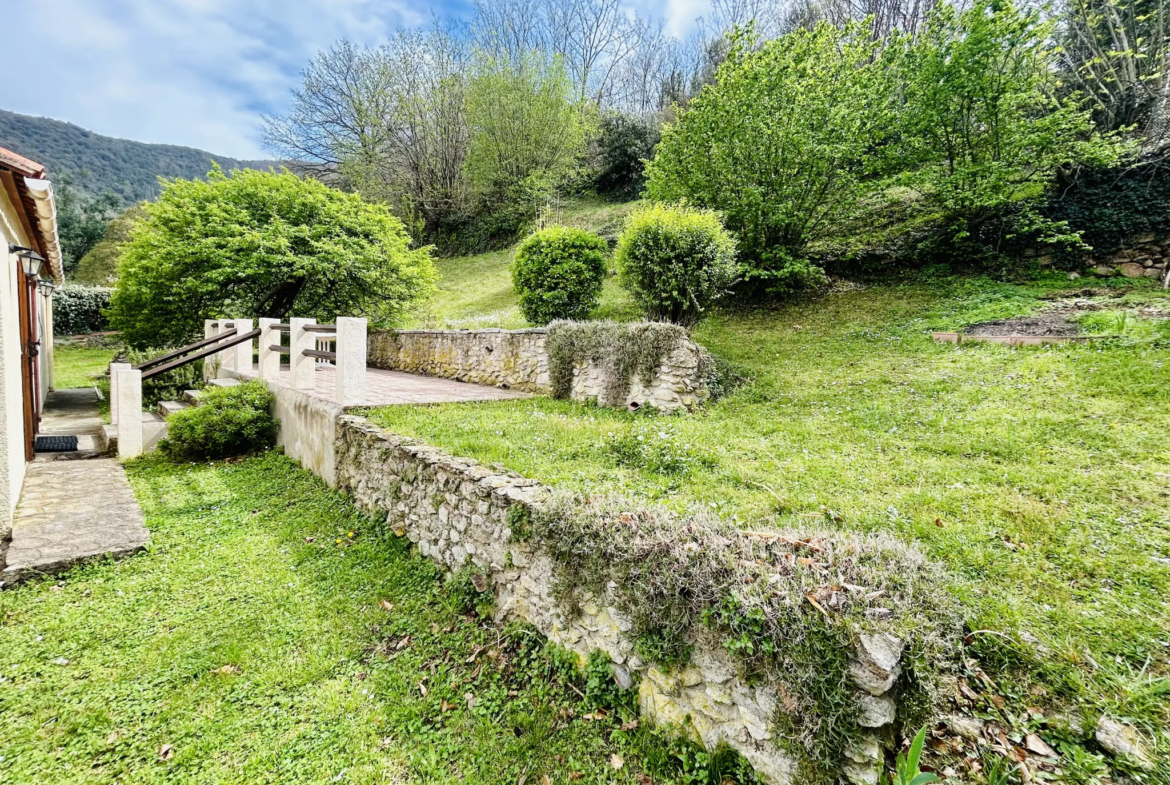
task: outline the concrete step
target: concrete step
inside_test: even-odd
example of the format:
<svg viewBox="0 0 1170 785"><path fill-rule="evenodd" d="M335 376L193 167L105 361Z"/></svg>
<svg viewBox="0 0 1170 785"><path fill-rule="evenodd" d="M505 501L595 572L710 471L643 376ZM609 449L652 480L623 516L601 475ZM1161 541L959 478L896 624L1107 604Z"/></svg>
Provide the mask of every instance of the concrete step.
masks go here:
<svg viewBox="0 0 1170 785"><path fill-rule="evenodd" d="M150 452L156 449L158 444L166 435L167 430L164 418L156 412L143 412L142 418L143 426L143 452ZM116 454L118 438L116 426L109 424L104 424L99 432L97 440L97 449L101 452L108 454Z"/></svg>
<svg viewBox="0 0 1170 785"><path fill-rule="evenodd" d="M160 401L158 405L157 413L165 419L176 412L192 407L190 404L179 401Z"/></svg>
<svg viewBox="0 0 1170 785"><path fill-rule="evenodd" d="M180 397L181 402L191 405L197 405L201 394L200 390L184 390Z"/></svg>
<svg viewBox="0 0 1170 785"><path fill-rule="evenodd" d="M222 379L213 379L208 381L207 384L222 387L233 387L241 384L241 380L230 378L224 378Z"/></svg>

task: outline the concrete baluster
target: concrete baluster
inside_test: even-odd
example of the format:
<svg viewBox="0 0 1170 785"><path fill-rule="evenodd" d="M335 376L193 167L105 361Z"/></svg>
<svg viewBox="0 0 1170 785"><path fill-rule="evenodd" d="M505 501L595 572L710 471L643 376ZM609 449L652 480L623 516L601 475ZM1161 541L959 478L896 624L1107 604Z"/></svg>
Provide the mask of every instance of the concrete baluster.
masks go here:
<svg viewBox="0 0 1170 785"><path fill-rule="evenodd" d="M293 389L310 391L314 390L316 363L316 358L303 355L304 350L314 350L316 346L315 334L304 329L307 325L314 325L317 320L308 318L291 318L290 323L290 385Z"/></svg>
<svg viewBox="0 0 1170 785"><path fill-rule="evenodd" d="M142 371L134 369L119 369L115 374L115 381L112 390L116 388L116 398L112 399L112 411L117 409L118 456L124 459L136 457L143 452L142 392Z"/></svg>
<svg viewBox="0 0 1170 785"><path fill-rule="evenodd" d="M237 344L228 350L232 356L235 370L240 374L251 375L253 369L254 339ZM249 319L234 319L233 324L237 332L237 337L253 330L253 321Z"/></svg>
<svg viewBox="0 0 1170 785"><path fill-rule="evenodd" d="M116 403L117 399L118 380L117 377L118 372L124 370L130 370L133 366L129 363L111 363L109 367L110 371L110 423L117 426L118 420L118 415Z"/></svg>
<svg viewBox="0 0 1170 785"><path fill-rule="evenodd" d="M260 318L257 323L261 331L259 338L258 361L258 372L261 379L277 381L279 375L281 356L279 352L272 350L271 346L280 344L282 333L273 326L280 323L278 319L272 318Z"/></svg>
<svg viewBox="0 0 1170 785"><path fill-rule="evenodd" d="M342 406L355 406L365 403L366 391L367 327L366 318L338 317L336 320L335 401Z"/></svg>

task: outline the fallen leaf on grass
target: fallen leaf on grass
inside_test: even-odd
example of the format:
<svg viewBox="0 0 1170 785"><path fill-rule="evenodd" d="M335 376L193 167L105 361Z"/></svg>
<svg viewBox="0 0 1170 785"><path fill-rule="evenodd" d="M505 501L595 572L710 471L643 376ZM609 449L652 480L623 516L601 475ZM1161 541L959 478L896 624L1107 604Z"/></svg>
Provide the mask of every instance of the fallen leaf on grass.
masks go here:
<svg viewBox="0 0 1170 785"><path fill-rule="evenodd" d="M634 721L627 722L622 725L620 729L623 731L631 731L637 728L640 723L636 720L632 720Z"/></svg>
<svg viewBox="0 0 1170 785"><path fill-rule="evenodd" d="M1047 744L1041 737L1036 734L1028 734L1025 739L1025 743L1028 750L1035 754L1045 757L1058 757L1056 751Z"/></svg>
<svg viewBox="0 0 1170 785"><path fill-rule="evenodd" d="M452 709L456 708L457 704L453 703L449 703L446 699L441 699L441 712L446 712Z"/></svg>
<svg viewBox="0 0 1170 785"><path fill-rule="evenodd" d="M387 612L392 612L395 606L386 599L381 599L380 606Z"/></svg>
<svg viewBox="0 0 1170 785"><path fill-rule="evenodd" d="M220 675L234 675L240 673L240 668L234 664L227 664L211 672Z"/></svg>
<svg viewBox="0 0 1170 785"><path fill-rule="evenodd" d="M542 785L551 785L551 780L547 774L542 774L541 781Z"/></svg>
<svg viewBox="0 0 1170 785"><path fill-rule="evenodd" d="M165 761L174 757L174 750L172 744L164 744L160 749L158 755L159 759Z"/></svg>
<svg viewBox="0 0 1170 785"><path fill-rule="evenodd" d="M422 696L426 698L428 691L424 683L420 682L418 684L418 688Z"/></svg>
<svg viewBox="0 0 1170 785"><path fill-rule="evenodd" d="M571 781L576 781L584 778L584 772L570 772L567 778Z"/></svg>
<svg viewBox="0 0 1170 785"><path fill-rule="evenodd" d="M395 648L395 650L401 650L410 644L412 638L408 635L402 638L398 643Z"/></svg>
<svg viewBox="0 0 1170 785"><path fill-rule="evenodd" d="M610 763L612 767L616 770L622 769L624 765L624 761L622 757L615 753L610 756Z"/></svg>
<svg viewBox="0 0 1170 785"><path fill-rule="evenodd" d="M653 779L648 775L644 773L640 773L635 776L635 780L638 785L653 785Z"/></svg>
<svg viewBox="0 0 1170 785"><path fill-rule="evenodd" d="M308 536L303 539L307 543L311 543L315 541L315 536Z"/></svg>

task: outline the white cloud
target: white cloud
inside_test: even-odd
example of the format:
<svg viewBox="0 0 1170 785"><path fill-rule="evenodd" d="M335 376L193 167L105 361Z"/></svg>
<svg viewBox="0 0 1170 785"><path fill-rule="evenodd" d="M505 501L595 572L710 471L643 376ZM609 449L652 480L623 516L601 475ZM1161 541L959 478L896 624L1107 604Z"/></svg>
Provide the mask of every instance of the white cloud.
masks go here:
<svg viewBox="0 0 1170 785"><path fill-rule="evenodd" d="M361 43L376 43L399 24L420 24L426 17L398 0L300 0L294 4L277 0L51 0L34 3L0 0L0 16L11 29L21 30L20 43L9 37L9 62L25 63L0 82L0 108L67 120L102 134L144 141L189 145L233 158L266 157L259 141L259 113L286 106L289 87L296 83L297 73L314 53L344 36Z"/></svg>

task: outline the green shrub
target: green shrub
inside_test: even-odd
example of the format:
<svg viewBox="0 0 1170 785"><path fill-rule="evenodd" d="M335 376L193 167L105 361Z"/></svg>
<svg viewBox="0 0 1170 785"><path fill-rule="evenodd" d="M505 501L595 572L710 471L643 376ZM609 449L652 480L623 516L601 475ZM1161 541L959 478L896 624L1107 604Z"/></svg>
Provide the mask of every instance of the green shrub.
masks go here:
<svg viewBox="0 0 1170 785"><path fill-rule="evenodd" d="M520 299L520 310L529 322L536 325L544 325L556 319L584 319L597 303L606 271L606 242L598 236L583 230L558 226L537 231L524 241L517 250L513 270L513 283Z"/></svg>
<svg viewBox="0 0 1170 785"><path fill-rule="evenodd" d="M616 253L622 283L650 319L688 325L695 324L710 305L725 295L738 276L735 241L724 228L718 215L714 212L685 206L651 205L635 212L628 217Z"/></svg>
<svg viewBox="0 0 1170 785"><path fill-rule="evenodd" d="M154 408L161 400L177 400L186 389L202 389L204 360L198 360L191 363L144 380L142 386L143 404L145 408ZM136 367L170 351L173 347L166 348L128 349L115 360L129 363Z"/></svg>
<svg viewBox="0 0 1170 785"><path fill-rule="evenodd" d="M53 292L53 331L55 335L78 335L104 331L109 329L103 310L109 307L112 290L108 288L96 288L77 286L65 286Z"/></svg>
<svg viewBox="0 0 1170 785"><path fill-rule="evenodd" d="M224 458L270 449L275 443L279 421L269 413L274 398L261 381L254 381L233 387L210 387L205 390L198 405L171 415L168 421L168 435L160 444L160 450L169 457L185 460L200 460Z"/></svg>

